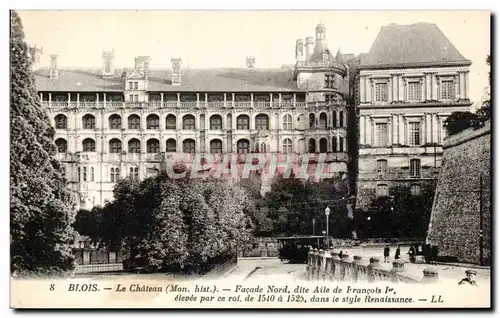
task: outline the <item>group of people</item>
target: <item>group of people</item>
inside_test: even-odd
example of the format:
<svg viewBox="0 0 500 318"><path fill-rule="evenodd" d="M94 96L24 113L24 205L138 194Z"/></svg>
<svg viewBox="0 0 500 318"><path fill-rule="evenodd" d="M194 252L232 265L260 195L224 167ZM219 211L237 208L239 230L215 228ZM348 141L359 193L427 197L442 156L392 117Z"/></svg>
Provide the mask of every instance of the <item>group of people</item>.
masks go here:
<svg viewBox="0 0 500 318"><path fill-rule="evenodd" d="M384 262L387 263L389 262L390 252L390 247L387 245L386 245L383 252L384 256ZM400 254L401 252L399 244L395 252L394 259L400 259Z"/></svg>

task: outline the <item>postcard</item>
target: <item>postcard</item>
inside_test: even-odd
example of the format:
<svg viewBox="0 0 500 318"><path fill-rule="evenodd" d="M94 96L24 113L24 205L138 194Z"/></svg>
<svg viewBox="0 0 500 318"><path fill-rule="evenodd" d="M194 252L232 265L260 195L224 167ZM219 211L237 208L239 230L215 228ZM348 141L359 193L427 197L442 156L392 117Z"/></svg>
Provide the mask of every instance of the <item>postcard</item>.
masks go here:
<svg viewBox="0 0 500 318"><path fill-rule="evenodd" d="M14 10L10 11L10 307L16 309L71 308L170 309L261 308L380 308L491 308L492 244L491 190L490 11L148 11Z"/></svg>

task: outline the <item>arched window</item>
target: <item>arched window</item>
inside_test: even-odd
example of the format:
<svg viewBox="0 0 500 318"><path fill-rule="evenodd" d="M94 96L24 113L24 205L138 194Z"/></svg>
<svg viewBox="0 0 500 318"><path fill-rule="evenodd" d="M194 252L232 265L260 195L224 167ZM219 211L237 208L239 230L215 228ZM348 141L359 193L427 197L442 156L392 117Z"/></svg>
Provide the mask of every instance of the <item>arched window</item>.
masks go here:
<svg viewBox="0 0 500 318"><path fill-rule="evenodd" d="M340 127L344 127L344 113L345 112L341 111L339 113L339 125Z"/></svg>
<svg viewBox="0 0 500 318"><path fill-rule="evenodd" d="M55 128L58 129L67 129L67 118L65 115L61 114L60 114L55 117Z"/></svg>
<svg viewBox="0 0 500 318"><path fill-rule="evenodd" d="M135 114L133 114L128 117L128 128L131 129L140 129L141 125L140 121L141 121L139 116Z"/></svg>
<svg viewBox="0 0 500 318"><path fill-rule="evenodd" d="M321 113L319 117L319 128L325 129L327 126L327 117L326 113Z"/></svg>
<svg viewBox="0 0 500 318"><path fill-rule="evenodd" d="M332 150L334 153L338 152L338 146L337 137L335 136L333 137L332 138Z"/></svg>
<svg viewBox="0 0 500 318"><path fill-rule="evenodd" d="M122 142L118 139L114 138L109 141L109 152L112 153L120 153L122 150Z"/></svg>
<svg viewBox="0 0 500 318"><path fill-rule="evenodd" d="M128 152L131 153L140 153L141 151L140 146L140 142L138 139L134 138L130 140L129 139L128 146Z"/></svg>
<svg viewBox="0 0 500 318"><path fill-rule="evenodd" d="M158 139L153 138L148 140L147 141L147 153L159 153L160 151L159 143Z"/></svg>
<svg viewBox="0 0 500 318"><path fill-rule="evenodd" d="M319 143L320 147L320 153L326 153L328 148L327 141L327 139L325 138L321 138Z"/></svg>
<svg viewBox="0 0 500 318"><path fill-rule="evenodd" d="M249 141L246 139L239 139L237 143L237 153L241 154L250 152L249 151Z"/></svg>
<svg viewBox="0 0 500 318"><path fill-rule="evenodd" d="M183 141L183 152L185 153L189 153L194 154L195 152L195 141L192 139L187 139Z"/></svg>
<svg viewBox="0 0 500 318"><path fill-rule="evenodd" d="M130 167L130 171L129 169L130 174L129 174L131 179L133 180L137 180L138 182L139 178L139 168L137 167Z"/></svg>
<svg viewBox="0 0 500 318"><path fill-rule="evenodd" d="M121 118L118 114L114 114L109 117L109 128L112 129L121 129Z"/></svg>
<svg viewBox="0 0 500 318"><path fill-rule="evenodd" d="M292 153L293 150L292 145L292 141L289 139L287 138L283 140L283 153L286 154Z"/></svg>
<svg viewBox="0 0 500 318"><path fill-rule="evenodd" d="M95 118L94 116L90 114L85 114L82 119L82 123L83 129L94 129L95 127Z"/></svg>
<svg viewBox="0 0 500 318"><path fill-rule="evenodd" d="M169 130L176 130L176 122L177 120L175 115L174 115L171 114L166 117L166 129Z"/></svg>
<svg viewBox="0 0 500 318"><path fill-rule="evenodd" d="M214 115L210 117L210 129L213 130L221 130L222 128L222 117L219 115Z"/></svg>
<svg viewBox="0 0 500 318"><path fill-rule="evenodd" d="M185 115L183 118L183 129L188 130L192 130L196 129L195 122L195 117L192 115Z"/></svg>
<svg viewBox="0 0 500 318"><path fill-rule="evenodd" d="M339 139L339 152L344 152L344 137L340 136Z"/></svg>
<svg viewBox="0 0 500 318"><path fill-rule="evenodd" d="M154 114L150 114L152 115L147 116L146 120L147 122L147 129L159 129L159 119L158 115Z"/></svg>
<svg viewBox="0 0 500 318"><path fill-rule="evenodd" d="M95 141L91 138L87 138L83 140L82 144L83 148L83 152L95 152Z"/></svg>
<svg viewBox="0 0 500 318"><path fill-rule="evenodd" d="M417 196L421 194L421 189L420 185L414 184L415 185L411 185L410 190L412 196Z"/></svg>
<svg viewBox="0 0 500 318"><path fill-rule="evenodd" d="M57 149L59 153L66 153L67 151L67 142L66 140L62 138L58 138L55 142Z"/></svg>
<svg viewBox="0 0 500 318"><path fill-rule="evenodd" d="M337 112L334 110L332 114L333 127L338 127L337 124Z"/></svg>
<svg viewBox="0 0 500 318"><path fill-rule="evenodd" d="M166 152L176 152L177 150L176 144L176 140L171 138L166 141Z"/></svg>
<svg viewBox="0 0 500 318"><path fill-rule="evenodd" d="M292 116L288 114L285 114L283 117L283 130L292 130Z"/></svg>
<svg viewBox="0 0 500 318"><path fill-rule="evenodd" d="M377 188L376 192L378 197L387 197L388 195L388 188L386 184L379 184L378 186L377 184Z"/></svg>
<svg viewBox="0 0 500 318"><path fill-rule="evenodd" d="M222 141L218 139L214 139L210 141L210 152L213 153L222 153Z"/></svg>
<svg viewBox="0 0 500 318"><path fill-rule="evenodd" d="M118 182L120 179L120 169L118 168L114 168L112 167L110 171L110 181L113 182Z"/></svg>
<svg viewBox="0 0 500 318"><path fill-rule="evenodd" d="M255 129L258 130L268 130L269 128L269 119L268 115L264 114L260 114L256 116L255 121Z"/></svg>
<svg viewBox="0 0 500 318"><path fill-rule="evenodd" d="M310 129L314 129L316 128L315 121L315 114L311 113L309 116L309 127Z"/></svg>
<svg viewBox="0 0 500 318"><path fill-rule="evenodd" d="M248 130L249 128L249 116L245 115L239 115L237 118L237 129L240 130Z"/></svg>
<svg viewBox="0 0 500 318"><path fill-rule="evenodd" d="M315 153L316 151L316 143L315 139L311 138L310 140L309 138L309 149L308 147L309 151L307 152L311 153Z"/></svg>

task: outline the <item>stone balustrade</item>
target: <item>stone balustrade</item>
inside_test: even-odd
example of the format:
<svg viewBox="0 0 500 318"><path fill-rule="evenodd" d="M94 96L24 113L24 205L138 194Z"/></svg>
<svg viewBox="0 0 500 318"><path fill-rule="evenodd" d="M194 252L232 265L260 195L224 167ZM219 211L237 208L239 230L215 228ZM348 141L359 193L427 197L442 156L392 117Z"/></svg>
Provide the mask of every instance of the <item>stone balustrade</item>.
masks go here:
<svg viewBox="0 0 500 318"><path fill-rule="evenodd" d="M423 277L419 280L412 277L408 276L404 266L404 262L400 260L396 260L392 262L392 267L390 270L382 268L379 257L371 257L368 264L363 264L363 257L356 255L352 256L345 254L340 255L334 251L310 249L308 253L308 259L306 268L308 281L328 281L351 282L374 282L385 281L397 283L433 283L439 281L439 276L437 270L430 268L423 270Z"/></svg>

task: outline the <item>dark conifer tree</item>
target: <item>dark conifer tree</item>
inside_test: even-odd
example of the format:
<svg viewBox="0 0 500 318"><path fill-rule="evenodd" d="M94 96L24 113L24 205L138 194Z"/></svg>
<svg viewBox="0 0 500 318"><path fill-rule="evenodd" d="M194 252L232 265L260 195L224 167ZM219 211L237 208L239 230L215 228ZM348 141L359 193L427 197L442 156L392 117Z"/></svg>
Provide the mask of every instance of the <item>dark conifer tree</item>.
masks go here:
<svg viewBox="0 0 500 318"><path fill-rule="evenodd" d="M71 269L75 265L70 246L74 238L74 232L71 225L74 221L76 212L71 194L66 187L59 162L55 159L56 149L53 138L54 132L47 115L41 107L37 94L34 77L31 70L31 61L28 54L28 47L24 40L23 26L18 13L11 11L10 60L10 126L11 132L10 155L10 216L11 272L57 272Z"/></svg>

